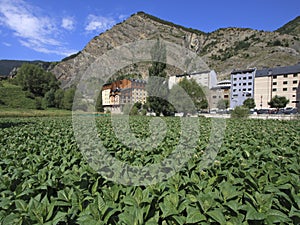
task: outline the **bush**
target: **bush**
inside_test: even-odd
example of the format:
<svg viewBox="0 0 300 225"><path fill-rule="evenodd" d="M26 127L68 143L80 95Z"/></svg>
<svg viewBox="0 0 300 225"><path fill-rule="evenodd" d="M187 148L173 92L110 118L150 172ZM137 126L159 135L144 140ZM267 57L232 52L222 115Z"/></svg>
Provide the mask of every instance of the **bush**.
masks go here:
<svg viewBox="0 0 300 225"><path fill-rule="evenodd" d="M231 118L248 118L249 114L249 109L241 106L237 106L231 113Z"/></svg>

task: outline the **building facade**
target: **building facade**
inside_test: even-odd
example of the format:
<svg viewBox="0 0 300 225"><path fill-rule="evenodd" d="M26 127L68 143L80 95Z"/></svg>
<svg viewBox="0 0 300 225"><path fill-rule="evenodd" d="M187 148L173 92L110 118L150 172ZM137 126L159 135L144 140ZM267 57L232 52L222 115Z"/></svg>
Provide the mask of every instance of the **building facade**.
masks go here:
<svg viewBox="0 0 300 225"><path fill-rule="evenodd" d="M256 70L256 68L252 68L254 69L237 70L233 70L231 73L231 81L230 102L230 108L234 108L238 106L242 106L245 100L249 98L254 98L254 82Z"/></svg>
<svg viewBox="0 0 300 225"><path fill-rule="evenodd" d="M141 102L143 105L146 101L147 96L147 92L145 88L146 86L146 81L142 80L134 79L124 79L122 80L115 81L109 84L104 85L102 89L102 103L105 110L110 110L112 114L113 113L122 113L123 109L126 104L133 104L137 102Z"/></svg>
<svg viewBox="0 0 300 225"><path fill-rule="evenodd" d="M218 103L220 100L224 100L230 102L230 95L231 81L229 80L224 80L219 82L218 81L217 85L209 90L210 92L210 108L213 109L218 108Z"/></svg>
<svg viewBox="0 0 300 225"><path fill-rule="evenodd" d="M300 63L292 66L266 68L261 70L257 70L255 77L255 82L254 99L256 104L256 108L269 108L268 104L275 95L282 96L286 97L289 101L286 107L291 107L300 109Z"/></svg>
<svg viewBox="0 0 300 225"><path fill-rule="evenodd" d="M215 71L213 70L211 71L207 71L197 72L185 74L178 75L172 76L169 79L169 89L171 89L173 85L178 83L184 78L190 79L194 79L200 86L206 87L209 89L216 86L217 84L217 75Z"/></svg>

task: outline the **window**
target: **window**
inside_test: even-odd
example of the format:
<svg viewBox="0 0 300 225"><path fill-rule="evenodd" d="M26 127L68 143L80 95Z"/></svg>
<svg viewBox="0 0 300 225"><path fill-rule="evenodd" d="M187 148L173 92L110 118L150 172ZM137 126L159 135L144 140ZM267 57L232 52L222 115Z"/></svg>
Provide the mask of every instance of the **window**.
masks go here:
<svg viewBox="0 0 300 225"><path fill-rule="evenodd" d="M297 84L297 82L299 81L295 80L294 79L293 84Z"/></svg>
<svg viewBox="0 0 300 225"><path fill-rule="evenodd" d="M252 76L249 76L248 79L252 80Z"/></svg>
<svg viewBox="0 0 300 225"><path fill-rule="evenodd" d="M252 82L248 82L248 85L252 85Z"/></svg>
<svg viewBox="0 0 300 225"><path fill-rule="evenodd" d="M273 85L277 85L277 82L273 82Z"/></svg>
<svg viewBox="0 0 300 225"><path fill-rule="evenodd" d="M293 87L292 89L293 91L297 91L297 87Z"/></svg>
<svg viewBox="0 0 300 225"><path fill-rule="evenodd" d="M217 97L218 96L213 96L213 99L216 99Z"/></svg>
<svg viewBox="0 0 300 225"><path fill-rule="evenodd" d="M293 98L297 96L296 95L292 95Z"/></svg>
<svg viewBox="0 0 300 225"><path fill-rule="evenodd" d="M287 88L283 88L283 91L287 91Z"/></svg>
<svg viewBox="0 0 300 225"><path fill-rule="evenodd" d="M246 80L247 78L248 77L243 77L243 80Z"/></svg>
<svg viewBox="0 0 300 225"><path fill-rule="evenodd" d="M236 92L236 89L233 89L233 92Z"/></svg>
<svg viewBox="0 0 300 225"><path fill-rule="evenodd" d="M238 84L233 84L233 86L236 86Z"/></svg>
<svg viewBox="0 0 300 225"><path fill-rule="evenodd" d="M252 89L250 88L248 88L248 91L252 91Z"/></svg>
<svg viewBox="0 0 300 225"><path fill-rule="evenodd" d="M246 88L244 88L243 91L246 91Z"/></svg>
<svg viewBox="0 0 300 225"><path fill-rule="evenodd" d="M238 80L236 79L238 78L233 78L234 81Z"/></svg>
<svg viewBox="0 0 300 225"><path fill-rule="evenodd" d="M282 76L285 78L286 78L289 76L287 75Z"/></svg>
<svg viewBox="0 0 300 225"><path fill-rule="evenodd" d="M276 74L274 77L273 75L273 79L277 79L277 78Z"/></svg>
<svg viewBox="0 0 300 225"><path fill-rule="evenodd" d="M293 77L297 77L299 75L295 73L294 75L293 73Z"/></svg>
<svg viewBox="0 0 300 225"><path fill-rule="evenodd" d="M243 86L246 86L247 84L248 83L243 83Z"/></svg>
<svg viewBox="0 0 300 225"><path fill-rule="evenodd" d="M228 98L229 96L228 95L224 95L224 98Z"/></svg>
<svg viewBox="0 0 300 225"><path fill-rule="evenodd" d="M283 81L283 84L288 84L288 81Z"/></svg>
<svg viewBox="0 0 300 225"><path fill-rule="evenodd" d="M273 88L272 91L275 92L278 90L275 88Z"/></svg>

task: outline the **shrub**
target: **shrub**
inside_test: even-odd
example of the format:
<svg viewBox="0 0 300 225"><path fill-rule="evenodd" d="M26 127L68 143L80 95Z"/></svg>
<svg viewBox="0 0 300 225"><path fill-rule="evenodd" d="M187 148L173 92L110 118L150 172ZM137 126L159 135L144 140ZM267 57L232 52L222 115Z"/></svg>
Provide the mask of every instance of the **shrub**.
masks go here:
<svg viewBox="0 0 300 225"><path fill-rule="evenodd" d="M241 106L237 106L232 112L231 114L231 118L248 118L249 114L249 109Z"/></svg>

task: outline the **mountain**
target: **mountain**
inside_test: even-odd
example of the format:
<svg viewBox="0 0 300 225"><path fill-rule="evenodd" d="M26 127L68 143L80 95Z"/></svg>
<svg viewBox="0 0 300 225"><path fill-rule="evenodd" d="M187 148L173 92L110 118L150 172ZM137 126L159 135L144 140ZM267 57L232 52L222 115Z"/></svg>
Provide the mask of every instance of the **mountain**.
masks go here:
<svg viewBox="0 0 300 225"><path fill-rule="evenodd" d="M216 70L220 79L227 78L233 69L243 69L253 67L261 68L282 65L291 65L300 62L300 44L299 37L294 35L292 29L299 29L298 18L276 31L272 32L261 31L245 28L222 28L210 33L206 33L194 29L188 28L165 21L143 12L138 12L130 17L126 20L116 25L109 30L95 37L86 45L84 49L75 55L66 59L55 66L52 71L62 82L63 86L68 86L78 81L83 73L92 62L99 56L113 48L124 44L140 40L148 40L155 39L159 37L163 39L185 47L201 56L210 68ZM142 64L135 67L142 76L147 76L147 71L148 65ZM135 73L133 68L127 68L122 72ZM172 75L172 70L169 70L167 74Z"/></svg>
<svg viewBox="0 0 300 225"><path fill-rule="evenodd" d="M229 77L230 73L233 69L244 69L254 67L260 68L269 67L274 67L280 65L292 65L300 62L300 57L299 16L274 32L270 32L245 28L222 28L210 33L206 33L192 28L187 28L142 12L139 12L134 14L126 20L114 26L109 30L95 37L80 51L76 54L70 56L57 63L50 63L47 69L54 73L61 81L63 87L67 87L77 83L86 69L99 57L115 47L128 43L141 40L152 40L160 38L184 47L198 54L206 63L209 67L217 72L219 79L224 79ZM148 76L148 68L151 63L138 63L121 70L119 74L137 74L143 77ZM167 67L167 75L173 75L182 72L176 68L171 67ZM0 76L3 68L7 71L13 66L5 67L2 66L3 61L0 61Z"/></svg>
<svg viewBox="0 0 300 225"><path fill-rule="evenodd" d="M293 20L285 24L285 25L278 29L276 31L282 34L287 34L294 35L299 37L300 35L300 16L297 17Z"/></svg>
<svg viewBox="0 0 300 225"><path fill-rule="evenodd" d="M29 63L39 65L44 69L46 70L50 70L53 67L54 63L41 61L38 60L34 61L15 60L0 60L0 76L7 77L5 76L16 75L13 73L16 73L17 69L25 63Z"/></svg>

